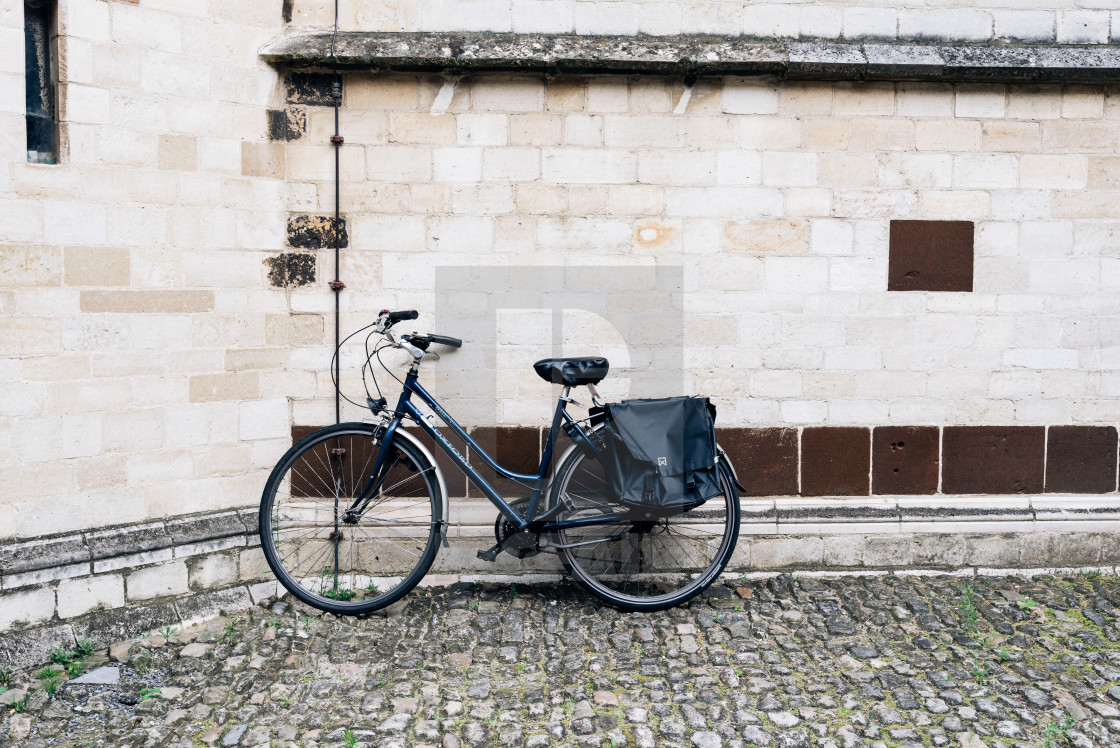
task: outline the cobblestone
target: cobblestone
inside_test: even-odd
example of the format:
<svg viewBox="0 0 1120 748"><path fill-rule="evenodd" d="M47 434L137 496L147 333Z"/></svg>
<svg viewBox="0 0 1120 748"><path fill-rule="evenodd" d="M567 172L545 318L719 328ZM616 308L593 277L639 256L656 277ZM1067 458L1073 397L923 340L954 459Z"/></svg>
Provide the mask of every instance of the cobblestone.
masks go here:
<svg viewBox="0 0 1120 748"><path fill-rule="evenodd" d="M268 600L237 618L218 617L186 631L138 639L133 647L111 647L121 673L118 683L65 683L50 695L32 671L13 674L1 696L0 746L51 746L308 746L614 746L839 748L1027 746L1120 746L1120 579L1088 576L1073 578L955 580L947 577L778 578L765 581L731 580L685 607L653 614L629 614L597 605L569 584L509 587L482 583L420 589L386 612L360 619L320 614L296 602ZM830 619L850 620L852 633L834 634ZM103 643L88 666L105 664L111 643Z"/></svg>

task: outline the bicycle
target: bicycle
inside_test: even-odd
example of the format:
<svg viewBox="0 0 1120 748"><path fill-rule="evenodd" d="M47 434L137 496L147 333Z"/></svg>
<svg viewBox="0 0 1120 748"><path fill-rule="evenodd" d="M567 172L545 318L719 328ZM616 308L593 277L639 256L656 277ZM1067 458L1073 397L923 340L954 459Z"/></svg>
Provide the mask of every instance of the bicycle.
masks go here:
<svg viewBox="0 0 1120 748"><path fill-rule="evenodd" d="M417 380L421 362L433 344L458 349L463 341L439 334L395 334L392 326L418 317L417 311L382 311L367 338L363 379L375 356L381 364L380 352L389 347L406 351L413 358L402 387L396 406L390 410L384 397L374 399L367 389L367 404L378 419L375 423L343 423L318 430L293 445L273 469L262 496L259 517L261 543L268 564L282 585L298 599L321 610L350 615L372 612L396 602L417 585L430 568L440 543L448 548L449 507L445 481L435 458L416 435L400 426L407 420L419 427L500 511L495 524L495 545L477 556L491 562L503 551L523 559L546 551L558 553L566 572L597 598L625 610L659 610L683 603L707 588L727 566L737 542L740 521L739 482L725 452L718 450L722 494L687 512L668 514L621 504L610 497L599 454L602 400L596 388L610 368L603 358L562 358L541 360L533 365L539 376L562 387L536 475L520 474L500 466ZM530 489L529 495L507 502L415 405L414 397L428 406L491 470ZM572 387L587 386L595 407L578 420L567 412ZM572 441L551 471L554 443L562 429ZM369 341L376 332L385 339L370 352Z"/></svg>

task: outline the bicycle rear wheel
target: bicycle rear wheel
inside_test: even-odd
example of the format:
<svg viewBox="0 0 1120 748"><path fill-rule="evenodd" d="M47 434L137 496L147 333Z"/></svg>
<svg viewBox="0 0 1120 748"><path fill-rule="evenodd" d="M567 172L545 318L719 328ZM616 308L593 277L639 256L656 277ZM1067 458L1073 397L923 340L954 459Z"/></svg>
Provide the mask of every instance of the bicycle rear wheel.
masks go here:
<svg viewBox="0 0 1120 748"><path fill-rule="evenodd" d="M387 476L357 521L346 522L344 513L366 487L382 446L381 429L370 424L348 423L317 430L292 447L274 468L262 496L259 517L261 543L266 560L282 585L298 599L324 611L352 615L378 610L399 600L423 578L433 562L438 546L443 500L433 466L421 452L402 438L396 438L387 457Z"/></svg>
<svg viewBox="0 0 1120 748"><path fill-rule="evenodd" d="M720 470L721 495L690 511L666 517L636 519L632 513L623 521L568 528L555 532L555 541L561 546L559 555L567 571L591 594L624 610L661 610L681 604L707 588L725 568L735 548L739 531L740 509L737 491L725 470ZM558 521L587 519L628 513L627 509L611 498L602 464L575 449L558 470L553 501L565 504Z"/></svg>

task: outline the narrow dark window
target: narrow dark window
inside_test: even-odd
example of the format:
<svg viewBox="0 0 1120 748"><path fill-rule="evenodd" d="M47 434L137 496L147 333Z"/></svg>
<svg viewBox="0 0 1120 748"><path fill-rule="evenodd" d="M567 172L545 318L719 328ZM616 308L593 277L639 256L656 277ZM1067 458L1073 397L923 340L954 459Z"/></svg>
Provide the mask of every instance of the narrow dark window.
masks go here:
<svg viewBox="0 0 1120 748"><path fill-rule="evenodd" d="M27 159L30 163L52 164L56 162L57 148L57 112L55 92L54 32L55 0L24 0L25 42Z"/></svg>

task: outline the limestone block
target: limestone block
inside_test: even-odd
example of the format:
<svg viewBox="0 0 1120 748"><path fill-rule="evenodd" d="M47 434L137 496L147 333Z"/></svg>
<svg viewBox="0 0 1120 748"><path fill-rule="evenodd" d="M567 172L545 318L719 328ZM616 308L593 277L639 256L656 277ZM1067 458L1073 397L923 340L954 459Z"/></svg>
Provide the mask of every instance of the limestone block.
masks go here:
<svg viewBox="0 0 1120 748"><path fill-rule="evenodd" d="M105 248L67 247L63 256L64 277L67 285L76 286L128 286L130 282L130 253L128 249Z"/></svg>
<svg viewBox="0 0 1120 748"><path fill-rule="evenodd" d="M587 111L593 113L627 112L629 108L629 88L627 79L622 77L595 77L589 79L587 83L586 100Z"/></svg>
<svg viewBox="0 0 1120 748"><path fill-rule="evenodd" d="M634 152L619 150L594 151L553 148L545 148L542 152L542 175L545 180L562 183L579 184L609 184L630 183L636 181L637 173L637 157Z"/></svg>
<svg viewBox="0 0 1120 748"><path fill-rule="evenodd" d="M919 40L983 41L992 37L993 23L991 13L985 10L962 8L930 10L905 9L899 12L899 34L901 38Z"/></svg>
<svg viewBox="0 0 1120 748"><path fill-rule="evenodd" d="M1020 157L1020 187L1029 188L1064 189L1084 189L1087 185L1094 188L1114 186L1106 183L1108 179L1102 179L1102 172L1093 168L1094 162L1099 160L1077 155L1051 155L1026 153Z"/></svg>
<svg viewBox="0 0 1120 748"><path fill-rule="evenodd" d="M241 144L241 174L245 176L278 178L283 178L285 173L285 149L283 145L278 143L253 143L244 140Z"/></svg>
<svg viewBox="0 0 1120 748"><path fill-rule="evenodd" d="M808 221L783 219L772 220L756 219L757 220L729 221L724 224L722 246L729 251L766 253L783 256L806 254L809 247L810 227Z"/></svg>
<svg viewBox="0 0 1120 748"><path fill-rule="evenodd" d="M1120 123L1108 122L1096 122L1073 120L1043 122L1043 152L1065 151L1112 154L1120 148Z"/></svg>
<svg viewBox="0 0 1120 748"><path fill-rule="evenodd" d="M288 437L290 424L287 399L278 398L267 400L244 402L239 405L239 435L242 440L250 440Z"/></svg>
<svg viewBox="0 0 1120 748"><path fill-rule="evenodd" d="M239 371L216 374L202 374L190 376L190 402L206 402L226 400L249 400L257 397L259 390L259 376L256 372L248 371Z"/></svg>
<svg viewBox="0 0 1120 748"><path fill-rule="evenodd" d="M823 186L846 187L869 187L877 184L878 160L874 154L866 153L826 152L818 155L818 183Z"/></svg>
<svg viewBox="0 0 1120 748"><path fill-rule="evenodd" d="M509 136L509 122L507 114L497 113L482 113L467 112L456 115L456 134L457 142L461 145L486 146L501 146L507 144Z"/></svg>
<svg viewBox="0 0 1120 748"><path fill-rule="evenodd" d="M682 9L679 3L640 3L639 8L639 33L658 36L682 34L683 26Z"/></svg>
<svg viewBox="0 0 1120 748"><path fill-rule="evenodd" d="M1020 119L1053 119L1061 116L1061 87L1056 85L1047 85L1033 85L1013 86L1009 88L1009 98L1006 117Z"/></svg>
<svg viewBox="0 0 1120 748"><path fill-rule="evenodd" d="M724 79L722 95L722 111L731 114L777 114L779 102L778 90L772 85L753 79L728 77Z"/></svg>
<svg viewBox="0 0 1120 748"><path fill-rule="evenodd" d="M572 0L517 0L513 4L513 32L518 33L568 33L574 29L574 15L576 3Z"/></svg>
<svg viewBox="0 0 1120 748"><path fill-rule="evenodd" d="M432 179L432 157L430 149L420 147L389 145L382 145L366 148L366 176L369 180L392 182L426 182ZM289 150L289 168L291 171L291 151Z"/></svg>
<svg viewBox="0 0 1120 748"><path fill-rule="evenodd" d="M537 114L514 114L509 117L509 143L514 146L547 146L560 145L563 141L562 135L563 119L561 115L555 114Z"/></svg>
<svg viewBox="0 0 1120 748"><path fill-rule="evenodd" d="M742 33L746 36L764 38L788 38L795 37L798 32L798 15L784 6L770 5L748 5L742 9Z"/></svg>
<svg viewBox="0 0 1120 748"><path fill-rule="evenodd" d="M142 568L129 574L126 580L127 595L129 600L145 600L160 597L183 594L189 591L188 583L187 564L180 561Z"/></svg>
<svg viewBox="0 0 1120 748"><path fill-rule="evenodd" d="M484 150L483 154L482 179L489 181L520 182L538 179L540 175L540 151L535 148L493 148Z"/></svg>
<svg viewBox="0 0 1120 748"><path fill-rule="evenodd" d="M841 36L843 29L843 9L836 7L816 7L804 6L798 10L798 31L801 38L814 39L835 39Z"/></svg>
<svg viewBox="0 0 1120 748"><path fill-rule="evenodd" d="M210 291L167 290L149 291L94 291L81 292L81 311L91 313L181 313L209 311L213 309L214 293Z"/></svg>
<svg viewBox="0 0 1120 748"><path fill-rule="evenodd" d="M771 186L811 186L817 184L817 155L812 153L784 152L765 152L763 156L762 172L763 184Z"/></svg>
<svg viewBox="0 0 1120 748"><path fill-rule="evenodd" d="M681 151L660 149L640 151L638 158L638 179L641 183L679 186L708 185L715 183L717 154L710 152ZM757 154L750 154L757 162ZM744 181L731 183L748 183Z"/></svg>
<svg viewBox="0 0 1120 748"><path fill-rule="evenodd" d="M956 186L965 189L986 189L1013 188L1017 186L1019 181L1018 160L1015 156L1005 155L961 155L954 158L954 177Z"/></svg>
<svg viewBox="0 0 1120 748"><path fill-rule="evenodd" d="M116 608L124 606L124 588L123 577L119 574L105 574L61 580L57 592L58 601L57 610L58 616L63 619L72 618L95 610Z"/></svg>
<svg viewBox="0 0 1120 748"><path fill-rule="evenodd" d="M263 552L259 546L240 550L239 555L238 568L241 582L269 578L272 573L265 559Z"/></svg>
<svg viewBox="0 0 1120 748"><path fill-rule="evenodd" d="M230 553L215 553L196 556L190 559L184 566L189 566L189 573L190 589L195 590L211 589L231 586L239 581L237 555Z"/></svg>
<svg viewBox="0 0 1120 748"><path fill-rule="evenodd" d="M723 185L756 185L762 183L762 156L759 152L732 150L716 152L716 183ZM697 162L703 163L707 154L703 152L694 152L686 162L692 166ZM648 153L641 153L639 165L639 179L646 181L642 174L643 163L646 159ZM685 185L688 183L674 180L664 183Z"/></svg>
<svg viewBox="0 0 1120 748"><path fill-rule="evenodd" d="M951 190L953 191L926 191L922 193L921 217L925 219L952 220L961 220L987 218L990 214L990 198L988 193L983 191Z"/></svg>
<svg viewBox="0 0 1120 748"><path fill-rule="evenodd" d="M119 44L156 50L168 53L177 53L182 51L182 20L178 15L135 5L124 4L113 9L112 28L112 40Z"/></svg>
<svg viewBox="0 0 1120 748"><path fill-rule="evenodd" d="M810 293L823 290L827 287L828 271L828 260L824 258L810 257L766 257L764 261L766 290L777 293Z"/></svg>
<svg viewBox="0 0 1120 748"><path fill-rule="evenodd" d="M575 9L575 30L577 34L587 34L636 35L639 29L639 5L635 3L601 3L577 2Z"/></svg>
<svg viewBox="0 0 1120 748"><path fill-rule="evenodd" d="M101 416L97 414L70 414L62 416L61 441L61 455L66 458L91 456L100 453L102 448L101 439Z"/></svg>
<svg viewBox="0 0 1120 748"><path fill-rule="evenodd" d="M436 148L432 150L433 166L433 180L439 182L476 182L480 180L482 175L482 149L459 146L445 148Z"/></svg>
<svg viewBox="0 0 1120 748"><path fill-rule="evenodd" d="M998 85L984 85L968 84L957 87L955 113L958 118L974 118L978 117L993 118L1003 117L1005 113L1006 97L1006 87Z"/></svg>
<svg viewBox="0 0 1120 748"><path fill-rule="evenodd" d="M1057 39L1058 43L1077 44L1107 44L1109 40L1110 19L1108 11L1084 10L1062 10L1057 13Z"/></svg>
<svg viewBox="0 0 1120 748"><path fill-rule="evenodd" d="M1055 32L1056 18L1052 11L1044 10L997 10L992 10L996 38L1027 42L1047 42L1055 40Z"/></svg>
<svg viewBox="0 0 1120 748"><path fill-rule="evenodd" d="M988 121L983 123L983 150L987 151L1010 152L1029 152L1038 150L1041 142L1041 129L1038 123L1019 122L1004 120Z"/></svg>
<svg viewBox="0 0 1120 748"><path fill-rule="evenodd" d="M393 110L416 110L419 100L419 82L417 77L413 75L385 74L359 75L348 77L343 92L344 108L355 109L365 109L378 111Z"/></svg>
<svg viewBox="0 0 1120 748"><path fill-rule="evenodd" d="M55 611L55 591L48 587L39 588L0 595L0 631L9 631L14 628L34 625L44 623L53 618Z"/></svg>
<svg viewBox="0 0 1120 748"><path fill-rule="evenodd" d="M605 115L604 120L604 143L610 147L635 148L649 147L654 148L671 148L684 144L684 124L681 119L655 115L637 116Z"/></svg>
<svg viewBox="0 0 1120 748"><path fill-rule="evenodd" d="M475 111L528 112L543 111L545 98L545 89L543 81L538 77L519 76L515 77L501 76L483 76L471 80L470 87L471 109Z"/></svg>
<svg viewBox="0 0 1120 748"><path fill-rule="evenodd" d="M753 540L751 547L751 556L752 566L759 569L778 568L793 566L810 566L821 563L823 552L823 540L819 537L785 537L781 538L761 538Z"/></svg>
<svg viewBox="0 0 1120 748"><path fill-rule="evenodd" d="M46 199L43 203L43 212L45 224L44 240L51 244L104 244L106 240L106 211L103 205L96 203L79 201Z"/></svg>
<svg viewBox="0 0 1120 748"><path fill-rule="evenodd" d="M1087 86L1071 85L1063 88L1062 99L1062 117L1069 119L1101 119L1104 114L1104 89L1099 86Z"/></svg>
<svg viewBox="0 0 1120 748"><path fill-rule="evenodd" d="M898 15L897 11L887 8L855 7L845 7L843 13L843 31L845 39L895 39L898 32Z"/></svg>
<svg viewBox="0 0 1120 748"><path fill-rule="evenodd" d="M685 217L710 217L714 218L751 217L765 217L781 215L784 208L780 191L775 189L760 187L716 187L714 188L675 188L666 190L666 209L669 214Z"/></svg>

